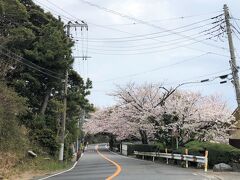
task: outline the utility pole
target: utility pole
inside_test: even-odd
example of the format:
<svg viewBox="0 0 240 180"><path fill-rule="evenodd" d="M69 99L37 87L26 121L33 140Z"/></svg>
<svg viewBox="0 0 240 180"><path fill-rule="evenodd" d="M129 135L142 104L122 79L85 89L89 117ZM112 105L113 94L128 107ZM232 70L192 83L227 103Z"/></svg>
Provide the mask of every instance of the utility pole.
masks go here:
<svg viewBox="0 0 240 180"><path fill-rule="evenodd" d="M64 147L65 133L66 119L67 103L67 92L68 88L67 90L68 80L68 70L66 70L65 78L64 87L64 98L63 102L64 106L63 115L61 124L61 128L60 143L59 159L61 161L63 161L64 153Z"/></svg>
<svg viewBox="0 0 240 180"><path fill-rule="evenodd" d="M83 109L81 109L79 117L78 126L79 129L82 125L85 119L85 110ZM79 146L79 137L77 137L76 144L76 148L77 152L78 152L80 144ZM81 140L80 143L82 140L81 138Z"/></svg>
<svg viewBox="0 0 240 180"><path fill-rule="evenodd" d="M236 59L234 49L233 41L232 37L232 33L230 21L230 17L229 10L226 4L224 6L224 11L226 26L228 38L230 53L231 58L230 62L231 70L232 70L233 82L235 88L236 98L238 106L239 109L240 107L240 88L238 72L238 67L236 63Z"/></svg>
<svg viewBox="0 0 240 180"><path fill-rule="evenodd" d="M64 106L63 115L61 123L60 140L59 160L62 161L63 161L64 157L64 147L65 135L65 131L67 111L67 102L68 80L68 69L66 69L64 84L64 98L63 102ZM67 35L69 39L70 37L70 33L71 27L76 27L74 28L81 27L81 31L84 27L88 30L88 27L86 23L82 21L82 24L81 24L77 22L73 23L70 20L66 26L67 30ZM85 58L84 56L83 58Z"/></svg>
<svg viewBox="0 0 240 180"><path fill-rule="evenodd" d="M67 90L68 80L68 70L67 68L65 73L64 90L64 96L63 103L64 107L63 111L63 115L61 123L61 126L60 143L59 160L62 161L63 161L64 155L64 147L65 133L66 119L67 103L67 92L68 88ZM67 27L67 35L69 39L70 36L70 27L69 25L65 26Z"/></svg>

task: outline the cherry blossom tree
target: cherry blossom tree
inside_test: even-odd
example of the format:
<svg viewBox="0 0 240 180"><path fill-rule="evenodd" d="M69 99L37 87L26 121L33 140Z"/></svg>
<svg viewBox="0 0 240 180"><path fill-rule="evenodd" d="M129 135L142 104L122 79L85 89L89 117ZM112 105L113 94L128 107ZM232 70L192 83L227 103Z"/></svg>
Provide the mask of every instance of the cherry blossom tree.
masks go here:
<svg viewBox="0 0 240 180"><path fill-rule="evenodd" d="M172 89L168 90L160 85L148 84L141 85L137 85L133 83L129 83L124 87L120 87L113 93L111 95L116 98L119 105L124 109L125 113L125 117L130 121L135 123L138 128L139 133L143 144L148 144L148 139L153 137L157 129L161 126L160 121L163 111L162 107L164 104L166 99L173 93Z"/></svg>
<svg viewBox="0 0 240 180"><path fill-rule="evenodd" d="M83 126L85 132L91 134L99 134L99 133L111 135L115 136L118 140L122 140L127 139L133 137L138 139L139 137L138 133L136 133L137 129L137 125L133 122L129 121L125 115L126 115L126 113L123 108L115 106L111 107L97 110L95 113L91 114L91 118L87 120L86 121Z"/></svg>
<svg viewBox="0 0 240 180"><path fill-rule="evenodd" d="M165 103L165 113L171 116L174 120L170 123L165 126L168 128L177 131L176 135L177 134L182 142L183 143L191 139L195 139L199 140L204 141L210 140L220 142L227 142L229 135L229 130L234 128L236 122L235 118L231 115L231 111L227 107L225 103L221 100L220 96L203 96L199 93L188 92L180 91L176 91L169 98Z"/></svg>
<svg viewBox="0 0 240 180"><path fill-rule="evenodd" d="M103 133L114 135L118 140L133 138L141 140L143 144L147 144L149 140L157 139L166 141L172 138L173 134L180 143L184 143L191 139L195 139L204 141L211 140L219 142L226 142L229 136L229 130L233 128L236 121L231 114L231 112L219 96L203 96L199 93L183 91L179 91L175 88L167 89L160 85L149 84L137 85L132 83L122 87L119 86L116 91L111 94L116 100L117 104L111 107L102 109L94 113L88 121L84 125L85 131L92 134Z"/></svg>
<svg viewBox="0 0 240 180"><path fill-rule="evenodd" d="M213 96L207 96L202 98L198 108L198 117L195 122L194 128L195 132L195 138L201 140L205 141L210 140L214 140L212 141L227 143L230 135L230 131L236 128L236 125L237 121L232 115L231 111L221 99L220 96L215 95Z"/></svg>

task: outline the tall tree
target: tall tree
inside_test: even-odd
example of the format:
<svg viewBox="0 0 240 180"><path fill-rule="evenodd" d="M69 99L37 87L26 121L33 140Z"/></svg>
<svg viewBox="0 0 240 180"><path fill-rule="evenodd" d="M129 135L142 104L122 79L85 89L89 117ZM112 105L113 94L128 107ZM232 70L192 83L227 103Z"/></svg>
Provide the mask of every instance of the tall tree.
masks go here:
<svg viewBox="0 0 240 180"><path fill-rule="evenodd" d="M27 113L20 118L22 124L26 126L29 130L30 138L32 142L39 145L52 155L54 155L58 149L58 135L62 110L63 87L64 83L63 80L66 70L70 71L69 80L68 110L67 125L68 137L67 143L71 144L76 135L78 137L78 125L77 123L81 109L85 109L86 112L91 111L93 107L86 98L90 94L91 84L90 80L85 81L72 69L73 59L71 56L71 49L74 44L65 33L64 25L60 20L55 18L49 13L45 13L43 9L38 6L31 0L0 0L0 13L3 15L0 20L5 23L1 27L1 34L0 38L5 40L0 43L3 51L0 51L0 68L5 69L5 66L2 66L2 62L8 62L10 58L14 63L10 64L2 77L20 96L25 97L28 103ZM30 68L29 65L34 67L36 68ZM44 72L46 73L39 72L39 70Z"/></svg>

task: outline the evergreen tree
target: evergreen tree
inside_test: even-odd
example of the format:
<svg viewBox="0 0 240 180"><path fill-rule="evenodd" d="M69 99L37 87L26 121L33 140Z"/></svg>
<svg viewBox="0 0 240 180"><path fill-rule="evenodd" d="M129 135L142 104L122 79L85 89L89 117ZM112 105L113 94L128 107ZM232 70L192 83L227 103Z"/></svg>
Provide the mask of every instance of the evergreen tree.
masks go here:
<svg viewBox="0 0 240 180"><path fill-rule="evenodd" d="M90 104L86 97L90 94L90 90L92 85L90 80L84 81L72 68L73 60L71 56L71 49L74 43L66 36L64 25L61 21L53 17L50 13L46 13L38 6L33 3L32 0L0 0L0 8L2 26L0 36L3 40L1 46L3 50L7 49L16 54L10 54L14 56L13 60L7 56L5 51L0 51L0 68L4 73L1 77L6 81L8 86L12 87L18 94L26 99L28 106L27 113L20 117L20 123L29 129L29 136L32 143L43 148L41 149L52 155L56 154L58 150L58 138L63 108L62 102L64 95L63 89L64 83L63 79L66 71L69 71L69 87L66 129L67 133L66 142L66 152L70 152L69 148L72 143L78 138L80 134L78 120L83 109L87 112L93 110L93 105ZM27 66L33 64L41 66L41 70L47 72L47 75L40 72ZM7 64L7 69L3 62L10 62L11 59L12 64ZM24 63L20 63L14 60L17 58ZM24 59L19 58L21 55Z"/></svg>

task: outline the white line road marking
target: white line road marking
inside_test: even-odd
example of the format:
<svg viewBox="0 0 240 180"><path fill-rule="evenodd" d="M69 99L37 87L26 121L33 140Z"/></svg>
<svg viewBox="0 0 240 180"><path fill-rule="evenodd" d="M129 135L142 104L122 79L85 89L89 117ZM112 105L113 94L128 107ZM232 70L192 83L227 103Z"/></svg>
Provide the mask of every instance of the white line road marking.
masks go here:
<svg viewBox="0 0 240 180"><path fill-rule="evenodd" d="M43 180L56 176L70 171L75 168L76 164L77 166L78 161L76 161L73 166L69 169L55 174L48 176L40 179L38 180ZM85 154L83 153L82 153L80 158Z"/></svg>
<svg viewBox="0 0 240 180"><path fill-rule="evenodd" d="M218 179L216 180L221 180L223 179L214 175L207 175L200 173L198 173L196 174L205 178L207 178L207 180L213 180Z"/></svg>
<svg viewBox="0 0 240 180"><path fill-rule="evenodd" d="M146 162L146 160L139 159L132 157L127 156L116 153L112 151L107 148L108 151L115 155L117 155L121 157L134 160L138 161L142 161ZM157 164L151 161L147 161L155 164ZM105 145L105 147L106 147L106 146Z"/></svg>
<svg viewBox="0 0 240 180"><path fill-rule="evenodd" d="M221 178L216 176L206 175L199 173L192 173L193 175L197 176L201 176L205 179L202 180L213 180L217 179L218 180L222 180ZM124 158L132 159L138 161L145 161L146 163L146 160L139 159L132 157L125 156L114 152L112 150L111 152L106 144L105 147L105 148L109 150L109 153L110 152L113 154L120 156ZM157 164L151 161L147 161L155 164Z"/></svg>

